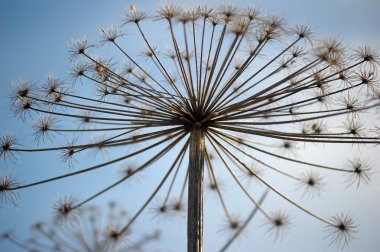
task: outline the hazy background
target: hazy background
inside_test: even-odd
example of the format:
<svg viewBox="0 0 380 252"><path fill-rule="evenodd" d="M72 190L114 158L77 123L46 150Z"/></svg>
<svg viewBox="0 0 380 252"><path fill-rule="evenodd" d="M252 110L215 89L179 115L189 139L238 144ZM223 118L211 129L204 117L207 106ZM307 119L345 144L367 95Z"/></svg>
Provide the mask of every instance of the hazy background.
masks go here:
<svg viewBox="0 0 380 252"><path fill-rule="evenodd" d="M98 42L100 27L109 24L119 24L125 9L133 2L139 8L152 12L160 2L148 1L131 2L118 0L106 1L97 0L91 1L68 0L64 1L35 1L1 0L0 5L0 131L5 132L11 131L17 134L25 146L33 146L33 140L30 120L24 123L9 112L9 87L12 81L22 78L35 82L41 81L50 73L64 78L67 74L69 65L68 61L67 44L71 38L87 34L89 41ZM328 37L334 35L352 45L367 43L379 47L380 0L333 0L307 1L263 0L261 1L233 1L238 6L245 6L252 3L266 14L276 14L282 16L289 25L300 24L310 25L316 33L316 37ZM344 179L332 173L325 173L327 185L320 198L314 199L301 198L303 204L325 216L329 216L340 210L350 213L361 225L355 241L343 251L353 251L373 252L380 251L380 187L379 148L354 148L353 153L369 158L376 172L370 185L364 185L357 191L355 187L347 189L343 183ZM30 224L52 215L52 207L58 198L70 194L84 197L109 184L118 178L118 166L109 173L99 172L20 191L20 199L17 207L0 208L0 233L11 230L22 239L27 239ZM266 234L262 216L254 220L245 234L229 251L271 251L275 252L306 251L342 251L329 245L325 238L324 225L278 199L275 195L271 195L265 203L266 209L275 210L282 206L291 212L293 226L282 240L274 241L273 237ZM53 169L57 169L57 173L66 172L65 166L57 162L58 157L35 154L21 154L15 164L0 162L0 174L7 170L16 177L20 183L25 183L45 177ZM140 233L146 233L159 227L163 232L162 239L158 246L149 247L148 251L185 251L185 218L173 221L157 220L152 213L147 212L136 226ZM148 194L158 182L155 173L146 175L138 182L134 181L132 185L121 186L94 201L98 205L104 205L110 200L117 200L133 213L146 198ZM216 232L220 228L221 218L213 218L221 212L216 199L206 196L206 251L217 251L223 236ZM342 165L350 156L345 148L330 148L326 146L319 148L313 146L306 151L300 150L300 154L305 160L316 161L334 165ZM300 193L294 192L295 185L280 181L274 181L289 195L300 199ZM235 208L249 211L252 206L247 200L242 201L231 201ZM1 242L0 251L8 252L19 251L7 242ZM181 1L188 4L207 3L212 6L221 1ZM92 162L91 158L79 159L78 167L84 167ZM136 206L129 203L140 202Z"/></svg>

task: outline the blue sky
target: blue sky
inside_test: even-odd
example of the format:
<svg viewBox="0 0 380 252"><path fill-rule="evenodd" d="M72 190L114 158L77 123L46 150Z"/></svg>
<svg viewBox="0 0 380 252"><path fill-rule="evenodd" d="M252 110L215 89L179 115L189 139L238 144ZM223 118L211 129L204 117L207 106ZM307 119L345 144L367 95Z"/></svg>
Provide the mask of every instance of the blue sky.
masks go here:
<svg viewBox="0 0 380 252"><path fill-rule="evenodd" d="M69 63L67 45L71 38L86 34L90 42L97 42L99 38L99 27L111 24L119 25L125 9L133 2L139 8L153 12L160 2L150 1L131 2L118 0L106 1L77 1L73 0L59 1L35 1L4 0L0 1L0 53L1 57L0 78L1 91L0 96L0 132L15 132L27 147L33 144L31 120L24 122L11 114L9 104L9 88L12 82L20 78L38 82L45 78L49 72L62 77L67 76ZM233 1L237 6L243 6L253 3L265 13L281 15L290 25L301 23L309 25L315 30L318 37L328 37L334 35L352 45L367 43L380 49L380 32L378 26L380 22L380 2L375 0L325 0L317 1L285 0ZM370 158L377 171L370 186L365 185L357 191L353 188L346 189L345 185L335 186L335 181L343 181L333 176L328 178L332 185L316 200L305 200L310 207L316 208L322 213L329 214L341 209L346 210L360 220L360 233L352 245L343 251L355 251L374 252L380 250L380 241L378 237L380 230L380 196L380 180L379 157L375 157L380 148L363 148L353 150ZM87 195L117 178L117 166L112 173L91 175L22 191L17 206L0 209L0 233L11 229L21 237L26 238L29 225L36 221L52 215L52 206L57 199L67 194ZM294 223L288 234L280 241L273 242L273 237L268 237L259 217L246 235L239 240L232 251L342 251L330 246L324 238L323 225L285 204L279 203L294 214ZM5 163L0 160L0 174L4 171L12 172L22 182L44 177L44 173L56 168L65 169L57 161L57 157L29 154L20 154L16 163ZM158 221L147 214L138 227L142 232L159 226L164 232L160 251L181 251L175 248L184 248L184 219L177 222ZM145 191L156 184L152 173L131 186L123 186L99 199L94 204L101 205L111 199L118 200L128 208L134 209L130 204L129 196L141 202L146 195ZM347 157L347 149L332 149L327 146L321 150L316 147L302 153L307 158L335 163ZM220 241L213 229L209 229L205 240L207 251L214 251ZM218 219L213 219L213 213L221 210L213 208L212 198L207 206L210 225L218 223ZM0 251L16 251L15 248L8 244L0 243ZM181 1L186 4L205 3L212 5L219 1ZM277 198L271 197L265 204L270 208L277 205ZM245 207L245 202L233 202L236 204ZM285 186L286 190L291 191L293 185ZM91 160L85 159L83 164L91 164ZM127 193L132 188L138 193ZM82 183L87 180L92 182Z"/></svg>

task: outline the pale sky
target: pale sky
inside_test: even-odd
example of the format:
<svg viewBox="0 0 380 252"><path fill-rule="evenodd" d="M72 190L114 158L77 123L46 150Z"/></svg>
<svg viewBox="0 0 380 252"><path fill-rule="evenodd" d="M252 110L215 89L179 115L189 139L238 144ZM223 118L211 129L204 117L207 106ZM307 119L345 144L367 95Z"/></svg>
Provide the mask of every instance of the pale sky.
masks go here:
<svg viewBox="0 0 380 252"><path fill-rule="evenodd" d="M23 121L10 113L9 98L10 86L13 81L23 78L37 83L42 80L50 73L62 77L67 76L69 64L67 46L71 38L86 34L90 42L98 42L100 27L111 24L120 25L124 10L134 3L136 7L152 13L160 2L150 1L141 1L131 2L119 0L105 1L100 0L88 1L69 0L63 1L36 1L2 0L0 4L0 53L1 57L0 80L1 89L0 96L0 132L15 132L25 146L33 146L32 120ZM266 234L262 216L258 216L252 222L246 233L232 246L230 251L286 252L299 251L317 252L322 251L375 252L380 250L380 186L379 147L363 148L332 148L325 146L318 148L314 146L298 152L306 159L317 162L321 161L331 164L341 164L351 157L349 150L368 158L373 165L375 173L371 185L364 185L357 190L353 187L347 189L343 179L333 174L325 174L327 187L317 199L300 198L300 193L294 192L295 185L280 181L275 182L291 195L322 214L330 215L338 211L348 212L360 223L357 237L350 246L342 250L328 244L324 230L324 225L270 194L264 205L272 211L282 207L290 212L292 217L292 226L283 238L274 242L273 237ZM281 15L288 25L301 24L310 25L316 32L315 36L324 38L334 36L343 40L349 46L366 43L370 44L379 50L380 43L380 0L329 0L313 1L291 0L277 0L245 1L224 1L233 2L238 6L246 6L250 4L261 9L263 13ZM110 174L93 174L20 191L20 198L16 207L11 206L0 210L0 233L11 230L22 240L28 237L29 227L32 223L52 216L52 207L57 199L68 194L85 197L117 179L119 175L117 166ZM36 154L19 154L16 163L0 161L0 174L11 173L22 183L45 177L45 173L55 169L59 171L67 171L62 164L57 162L58 158ZM185 219L165 220L156 220L148 210L137 227L141 232L159 227L163 232L161 241L156 245L150 247L151 251L185 251ZM158 183L153 175L146 174L137 182L122 186L94 201L96 205L103 205L110 200L116 200L132 211L138 206L131 206L131 197L141 204L148 194L148 190ZM215 218L214 213L221 213L220 206L215 207L217 201L206 194L205 216L206 220L205 251L218 251L223 233L216 232L220 227L221 219ZM235 208L247 212L252 206L247 202L230 199ZM13 252L22 251L3 241L0 244L0 251ZM221 1L177 1L184 4L206 3L211 6ZM87 165L92 163L91 157L80 161ZM229 194L233 198L234 188ZM227 181L228 186L234 183Z"/></svg>

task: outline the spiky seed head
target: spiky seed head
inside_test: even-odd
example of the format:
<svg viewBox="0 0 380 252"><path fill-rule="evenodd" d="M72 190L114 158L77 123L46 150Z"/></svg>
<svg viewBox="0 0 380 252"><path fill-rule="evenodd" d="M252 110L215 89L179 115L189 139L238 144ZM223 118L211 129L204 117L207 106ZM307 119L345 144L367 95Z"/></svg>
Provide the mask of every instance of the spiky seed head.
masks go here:
<svg viewBox="0 0 380 252"><path fill-rule="evenodd" d="M296 25L292 30L291 28L291 33L293 33L299 37L301 39L305 39L309 41L310 42L312 41L312 37L313 33L310 27L303 25Z"/></svg>
<svg viewBox="0 0 380 252"><path fill-rule="evenodd" d="M8 133L9 134L3 134L0 138L0 158L2 158L6 160L8 158L12 160L16 159L15 151L14 148L18 146L18 140L16 136L12 134Z"/></svg>
<svg viewBox="0 0 380 252"><path fill-rule="evenodd" d="M172 19L176 18L181 15L181 10L177 5L170 3L168 4L164 4L159 8L157 12L158 14L157 18L160 19L165 19L168 21L172 21Z"/></svg>
<svg viewBox="0 0 380 252"><path fill-rule="evenodd" d="M326 230L328 234L325 238L328 238L330 241L330 245L335 245L340 248L342 249L348 245L355 236L357 232L357 226L352 218L345 214L338 214L335 216L331 217L329 221L331 223L327 225Z"/></svg>
<svg viewBox="0 0 380 252"><path fill-rule="evenodd" d="M218 8L218 10L217 14L221 20L223 20L225 24L229 23L235 19L240 13L238 9L235 6L231 5L222 5L222 6Z"/></svg>
<svg viewBox="0 0 380 252"><path fill-rule="evenodd" d="M354 54L350 57L354 60L359 60L364 62L366 66L370 66L372 68L380 63L380 56L376 50L372 48L367 45L363 46L362 46L354 50Z"/></svg>
<svg viewBox="0 0 380 252"><path fill-rule="evenodd" d="M357 157L349 161L348 165L350 173L349 171L347 174L347 178L346 183L347 181L349 187L354 184L356 184L358 188L363 181L365 184L369 184L371 180L371 176L372 172L371 171L371 167L367 160L365 161Z"/></svg>
<svg viewBox="0 0 380 252"><path fill-rule="evenodd" d="M260 10L250 7L246 8L243 12L243 15L248 18L248 20L252 22L254 20L259 19L261 13Z"/></svg>
<svg viewBox="0 0 380 252"><path fill-rule="evenodd" d="M73 60L77 58L77 57L85 54L89 48L94 47L94 46L89 44L86 36L82 36L84 37L73 39L72 39L69 45L69 51L71 54L71 59Z"/></svg>
<svg viewBox="0 0 380 252"><path fill-rule="evenodd" d="M73 197L65 197L63 198L58 200L58 202L54 205L55 217L55 221L60 224L70 224L79 220L80 209L74 206L76 201Z"/></svg>
<svg viewBox="0 0 380 252"><path fill-rule="evenodd" d="M60 93L68 91L64 89L64 81L54 77L52 74L49 74L46 79L42 86L42 90L46 95L49 98L51 98L56 96Z"/></svg>
<svg viewBox="0 0 380 252"><path fill-rule="evenodd" d="M111 251L117 250L117 251L125 245L125 239L128 234L132 233L130 229L128 229L124 231L118 228L114 227L108 227L107 230L107 234L106 238L108 242L107 243L109 244L108 249L111 249Z"/></svg>
<svg viewBox="0 0 380 252"><path fill-rule="evenodd" d="M110 26L108 27L102 27L101 30L100 34L101 38L101 42L105 44L108 43L114 43L119 37L123 36L123 34L119 29L119 28L114 26Z"/></svg>
<svg viewBox="0 0 380 252"><path fill-rule="evenodd" d="M2 208L10 203L15 206L16 206L16 202L19 197L17 191L11 189L17 186L18 184L13 176L9 175L1 175L0 178L0 208Z"/></svg>
<svg viewBox="0 0 380 252"><path fill-rule="evenodd" d="M143 11L138 10L138 9L135 4L131 4L129 9L128 7L125 12L125 16L123 20L123 26L129 23L133 23L138 24L143 20L147 18L146 13Z"/></svg>
<svg viewBox="0 0 380 252"><path fill-rule="evenodd" d="M241 228L243 223L241 219L238 215L234 214L230 214L228 217L227 215L225 221L219 230L221 234L233 235L237 233Z"/></svg>
<svg viewBox="0 0 380 252"><path fill-rule="evenodd" d="M85 61L81 61L71 65L70 74L71 79L75 82L74 83L79 79L86 75L91 69L92 69L91 64Z"/></svg>
<svg viewBox="0 0 380 252"><path fill-rule="evenodd" d="M354 77L353 76L354 80L359 81L367 87L367 94L374 93L377 89L378 82L377 77L375 72L370 69L359 69L361 70L357 71Z"/></svg>
<svg viewBox="0 0 380 252"><path fill-rule="evenodd" d="M302 195L307 195L311 197L318 196L319 196L324 184L323 181L323 177L320 176L320 174L313 170L308 170L300 175L299 178L300 183L299 188L304 188L304 194Z"/></svg>
<svg viewBox="0 0 380 252"><path fill-rule="evenodd" d="M290 225L290 218L288 214L281 210L272 213L268 223L266 223L267 227L267 232L271 234L273 234L275 239L281 239L285 233L285 231L289 229Z"/></svg>
<svg viewBox="0 0 380 252"><path fill-rule="evenodd" d="M210 18L213 14L213 9L212 9L205 5L198 5L196 9L198 15L204 19L206 19Z"/></svg>
<svg viewBox="0 0 380 252"><path fill-rule="evenodd" d="M347 122L346 120L345 123L345 127L348 133L352 135L354 137L360 137L364 136L364 135L366 131L362 124L355 118L356 119L352 119Z"/></svg>
<svg viewBox="0 0 380 252"><path fill-rule="evenodd" d="M121 238L121 234L120 231L116 230L110 230L109 234L109 238L114 241L116 241L120 239Z"/></svg>
<svg viewBox="0 0 380 252"><path fill-rule="evenodd" d="M67 162L71 168L73 167L75 160L76 162L75 155L77 153L77 149L76 151L75 146L77 139L73 139L67 143L65 147L61 152L61 159L63 162Z"/></svg>
<svg viewBox="0 0 380 252"><path fill-rule="evenodd" d="M10 97L12 104L15 104L25 99L29 99L27 98L34 93L34 89L35 89L33 84L25 80L21 79L22 80L19 80L12 82L11 87L11 97Z"/></svg>
<svg viewBox="0 0 380 252"><path fill-rule="evenodd" d="M51 130L56 126L57 120L53 117L50 115L49 115L42 116L38 119L33 127L34 127L35 131L34 135L37 142L39 142L41 139L44 140L50 137Z"/></svg>
<svg viewBox="0 0 380 252"><path fill-rule="evenodd" d="M31 115L32 109L33 108L38 105L37 104L36 101L29 98L25 98L25 99L20 100L16 103L15 103L13 107L11 108L15 115L19 117L24 121L26 120L27 116L27 115Z"/></svg>

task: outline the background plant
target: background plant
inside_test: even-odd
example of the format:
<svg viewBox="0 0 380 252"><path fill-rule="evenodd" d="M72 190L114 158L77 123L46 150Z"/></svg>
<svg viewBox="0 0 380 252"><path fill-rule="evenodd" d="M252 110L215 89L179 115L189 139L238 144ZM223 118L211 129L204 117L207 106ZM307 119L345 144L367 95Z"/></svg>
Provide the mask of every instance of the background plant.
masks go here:
<svg viewBox="0 0 380 252"><path fill-rule="evenodd" d="M145 250L146 245L150 243L157 243L160 237L160 231L156 230L149 234L141 235L136 234L136 230L129 230L130 235L128 239L121 240L116 243L111 243L107 237L117 228L120 219L127 219L129 214L126 210L121 208L116 202L109 202L108 207L103 206L101 210L95 206L89 206L84 208L80 218L69 224L67 223L63 224L56 219L49 221L44 220L36 223L32 226L30 232L31 234L27 240L20 239L14 232L10 231L2 234L0 238L2 243L7 242L14 245L14 249L20 249L24 251L34 252L53 251L70 251L75 252L80 251L95 252L118 251L137 251L141 252Z"/></svg>

